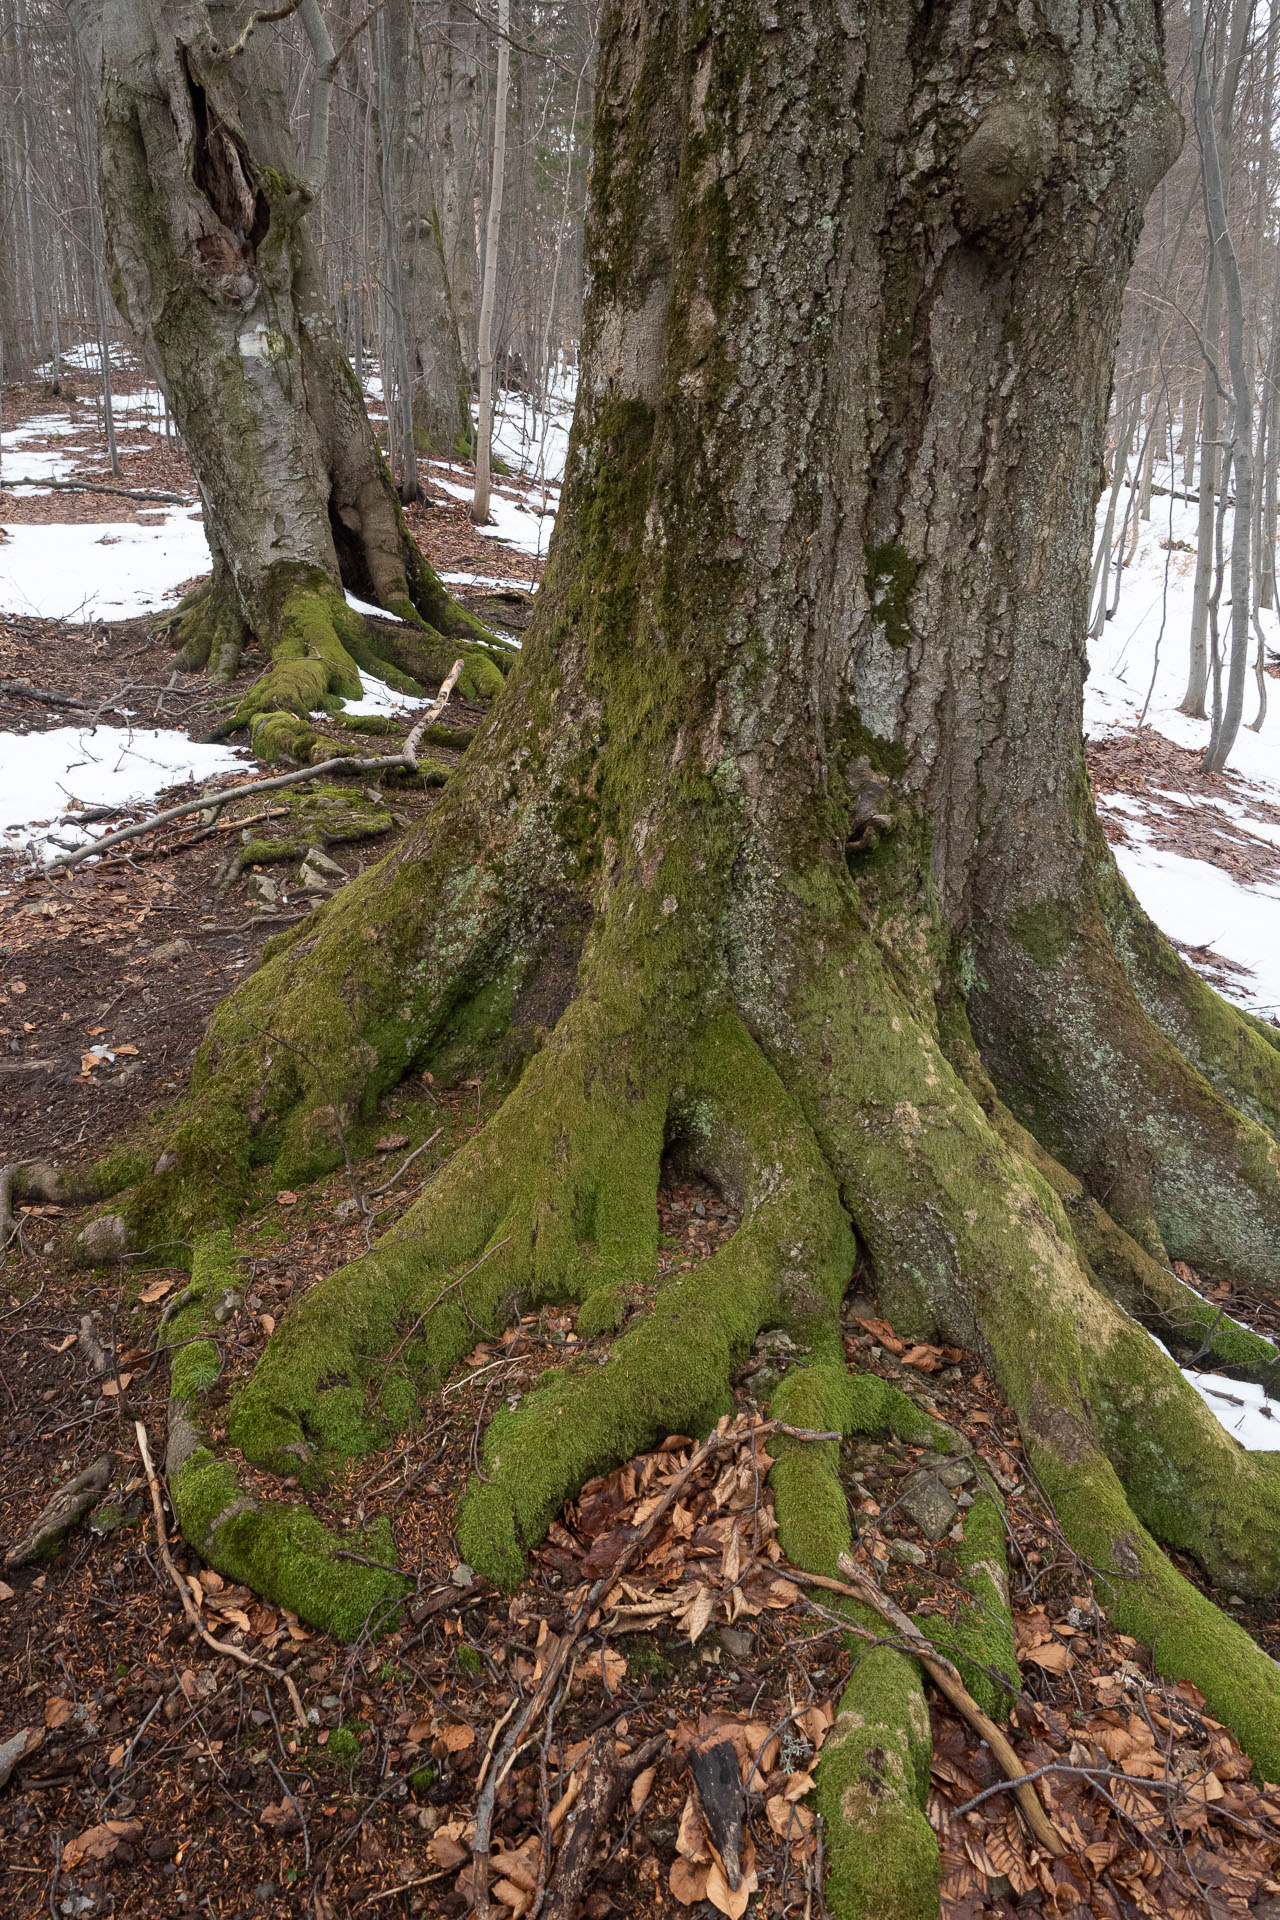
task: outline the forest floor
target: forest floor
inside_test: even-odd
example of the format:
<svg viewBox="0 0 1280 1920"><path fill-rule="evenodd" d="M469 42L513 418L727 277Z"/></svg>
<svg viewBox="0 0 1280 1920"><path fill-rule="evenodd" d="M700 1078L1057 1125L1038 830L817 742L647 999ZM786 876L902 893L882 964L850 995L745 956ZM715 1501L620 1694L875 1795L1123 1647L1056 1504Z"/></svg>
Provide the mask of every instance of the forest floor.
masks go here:
<svg viewBox="0 0 1280 1920"><path fill-rule="evenodd" d="M780 1373L802 1356L765 1334L734 1380L735 1416L702 1464L683 1435L583 1490L508 1598L459 1562L453 1518L492 1408L591 1347L567 1307L524 1317L503 1339L481 1340L409 1432L321 1489L275 1488L340 1530L386 1516L418 1590L396 1628L345 1647L205 1569L178 1538L172 1555L215 1638L291 1677L305 1713L298 1725L284 1684L195 1637L160 1550L135 1424L162 1459L168 1394L158 1321L183 1276L140 1253L118 1273L87 1276L60 1253L76 1218L51 1205L22 1207L0 1256L0 1553L20 1541L55 1488L105 1454L111 1491L53 1558L4 1568L0 1599L8 1704L0 1715L0 1909L18 1919L462 1915L472 1903L476 1804L505 1720L563 1653L568 1685L495 1793L490 1882L499 1919L555 1911L557 1877L584 1843L589 1867L575 1911L606 1917L749 1912L821 1920L823 1832L812 1811L812 1773L857 1646L787 1575L773 1525L765 1406ZM164 796L228 696L196 679L177 686L155 614L195 570L186 503L147 524L139 504L101 495L4 491L0 485L0 684L21 681L88 706L0 694L0 1158L85 1158L183 1083L212 1006L252 969L264 940L428 817L435 791L372 782L321 836L330 862L305 879L297 855L229 871L246 816L282 838L297 822L264 799L211 822L179 823L110 857L55 874L39 856L43 840L112 827L124 802ZM1280 1920L1280 1806L1191 1687L1158 1680L1144 1651L1109 1626L1107 1584L1071 1553L1024 1462L1016 1424L974 1355L899 1340L861 1275L844 1306L847 1353L966 1436L971 1454L956 1464L912 1445L859 1439L841 1449L861 1565L888 1595L942 1625L960 1603L955 1539L980 1469L1003 1491L1021 1685L1009 1732L1069 1850L1055 1862L1034 1847L989 1750L940 1697L932 1698L934 1757L928 1814L943 1850L945 1914L1245 1915ZM352 1167L296 1194L261 1186L236 1233L240 1302L222 1329L222 1406L291 1302L394 1222L490 1110L483 1082L447 1088L415 1080L394 1091L352 1141ZM1124 846L1189 862L1240 889L1270 890L1280 863L1280 800L1252 777L1200 781L1191 748L1153 730L1113 725L1092 748L1093 777L1109 828ZM474 533L455 494L461 473L410 517L427 553L466 598L518 626L540 571L544 490L509 486L510 522L535 552ZM649 1285L712 1254L738 1222L714 1188L668 1168L659 1194L660 1258ZM4 391L6 475L101 471L101 437L53 432L48 396ZM735 1889L718 1863L695 1781L695 1755L728 1742L744 1784L743 1876ZM153 425L122 433L122 485L194 496L180 454ZM53 807L6 787L5 760L75 735ZM92 551L103 531L118 546L135 527L147 560L116 575L105 607ZM1270 1420L1235 1382L1196 1380L1226 1425ZM594 1784L648 1748L652 1755L593 1834ZM1280 1655L1280 1610L1215 1593L1269 1650ZM606 1604L579 1620L578 1599L638 1539L636 1558ZM1230 990L1258 993L1257 978L1206 940L1198 961ZM1226 1310L1275 1334L1275 1310L1239 1290L1204 1288ZM112 817L71 830L54 815L105 785ZM25 528L60 543L28 567ZM921 1483L951 1504L919 1524ZM57 618L27 589L58 582ZM445 721L462 729L478 715L453 701Z"/></svg>

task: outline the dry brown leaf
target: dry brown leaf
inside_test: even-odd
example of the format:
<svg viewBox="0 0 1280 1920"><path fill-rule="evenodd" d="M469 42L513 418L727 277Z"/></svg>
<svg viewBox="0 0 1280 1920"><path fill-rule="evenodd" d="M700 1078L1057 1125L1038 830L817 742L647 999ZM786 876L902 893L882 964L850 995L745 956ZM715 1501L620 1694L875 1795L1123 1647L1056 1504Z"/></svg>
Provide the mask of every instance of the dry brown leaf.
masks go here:
<svg viewBox="0 0 1280 1920"><path fill-rule="evenodd" d="M782 1789L783 1797L789 1802L798 1801L814 1789L815 1783L814 1775L806 1771L797 1771L788 1777Z"/></svg>
<svg viewBox="0 0 1280 1920"><path fill-rule="evenodd" d="M505 1878L496 1882L490 1889L493 1899L511 1912L514 1920L520 1920L531 1908L534 1896L533 1892L523 1889Z"/></svg>
<svg viewBox="0 0 1280 1920"><path fill-rule="evenodd" d="M103 1397L112 1398L128 1387L134 1377L131 1372L123 1372L119 1376L104 1381L100 1390Z"/></svg>
<svg viewBox="0 0 1280 1920"><path fill-rule="evenodd" d="M453 1753L463 1751L474 1743L475 1731L471 1726L459 1722L444 1724L438 1736L438 1741L446 1752Z"/></svg>
<svg viewBox="0 0 1280 1920"><path fill-rule="evenodd" d="M638 1814L646 1803L652 1789L656 1775L656 1767L650 1766L637 1775L630 1790L630 1803L632 1812Z"/></svg>
<svg viewBox="0 0 1280 1920"><path fill-rule="evenodd" d="M131 1842L140 1838L143 1832L143 1822L137 1819L116 1819L91 1827L65 1844L60 1863L63 1871L71 1871L84 1862L103 1862L110 1858L122 1842Z"/></svg>
<svg viewBox="0 0 1280 1920"><path fill-rule="evenodd" d="M269 1339L274 1332L276 1324L274 1316L265 1312L259 1315L260 1324L265 1334Z"/></svg>
<svg viewBox="0 0 1280 1920"><path fill-rule="evenodd" d="M716 1597L712 1589L704 1583L699 1583L684 1616L683 1624L691 1643L695 1644L710 1621L714 1611Z"/></svg>
<svg viewBox="0 0 1280 1920"><path fill-rule="evenodd" d="M301 1820L297 1806L290 1800L267 1804L258 1815L259 1824L269 1829L282 1838L301 1831Z"/></svg>
<svg viewBox="0 0 1280 1920"><path fill-rule="evenodd" d="M714 1861L708 1873L705 1896L719 1912L727 1916L727 1920L741 1920L747 1909L751 1895L758 1888L758 1879L753 1866L748 1870L744 1859L744 1868L737 1890L731 1889L718 1861Z"/></svg>
<svg viewBox="0 0 1280 1920"><path fill-rule="evenodd" d="M709 1864L695 1867L678 1854L671 1866L668 1878L669 1890L678 1902L687 1907L703 1900L706 1896L710 1870Z"/></svg>
<svg viewBox="0 0 1280 1920"><path fill-rule="evenodd" d="M537 1889L542 1851L540 1837L534 1834L516 1850L497 1850L490 1857L490 1873L513 1884L515 1889L531 1896Z"/></svg>
<svg viewBox="0 0 1280 1920"><path fill-rule="evenodd" d="M1018 1656L1021 1662L1029 1661L1050 1672L1062 1673L1074 1664L1073 1656L1062 1643L1051 1640L1039 1646L1023 1649Z"/></svg>
<svg viewBox="0 0 1280 1920"><path fill-rule="evenodd" d="M298 1195L295 1191L287 1190L282 1190L277 1193L277 1203L284 1207L292 1207L298 1202Z"/></svg>
<svg viewBox="0 0 1280 1920"><path fill-rule="evenodd" d="M44 1719L46 1727L53 1729L63 1726L69 1718L73 1709L72 1701L63 1696L53 1696L46 1700Z"/></svg>
<svg viewBox="0 0 1280 1920"><path fill-rule="evenodd" d="M779 1793L772 1796L766 1801L766 1813L771 1829L779 1838L795 1840L802 1837L812 1829L814 1817L810 1810Z"/></svg>
<svg viewBox="0 0 1280 1920"><path fill-rule="evenodd" d="M451 1822L436 1831L427 1842L426 1853L435 1866L445 1871L460 1867L469 1857L469 1849L461 1843L459 1836L462 1830L462 1822Z"/></svg>
<svg viewBox="0 0 1280 1920"><path fill-rule="evenodd" d="M679 1856L696 1865L708 1865L712 1856L703 1816L695 1796L691 1791L687 1797L681 1814L676 1841L676 1851Z"/></svg>
<svg viewBox="0 0 1280 1920"><path fill-rule="evenodd" d="M153 1282L139 1294L140 1303L149 1305L154 1304L163 1298L174 1287L174 1281L169 1278L163 1278Z"/></svg>

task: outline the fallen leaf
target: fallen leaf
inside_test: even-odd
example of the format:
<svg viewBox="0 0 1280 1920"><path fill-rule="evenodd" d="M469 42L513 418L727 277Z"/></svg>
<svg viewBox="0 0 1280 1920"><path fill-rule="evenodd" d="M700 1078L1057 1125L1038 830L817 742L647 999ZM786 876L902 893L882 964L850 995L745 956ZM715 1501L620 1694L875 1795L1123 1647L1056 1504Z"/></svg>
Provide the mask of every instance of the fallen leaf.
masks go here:
<svg viewBox="0 0 1280 1920"><path fill-rule="evenodd" d="M705 1865L710 1863L712 1857L702 1813L692 1791L687 1797L681 1814L676 1841L677 1855L695 1865Z"/></svg>
<svg viewBox="0 0 1280 1920"><path fill-rule="evenodd" d="M501 1879L490 1888L493 1898L500 1904L509 1909L513 1916L513 1920L520 1920L531 1908L534 1897L533 1893L517 1886L507 1879Z"/></svg>
<svg viewBox="0 0 1280 1920"><path fill-rule="evenodd" d="M781 1839L802 1839L813 1827L813 1815L810 1810L788 1799L784 1794L775 1794L766 1801L766 1814L772 1831Z"/></svg>
<svg viewBox="0 0 1280 1920"><path fill-rule="evenodd" d="M71 1333L61 1342L50 1349L59 1355L66 1352L75 1345L78 1338L77 1334Z"/></svg>
<svg viewBox="0 0 1280 1920"><path fill-rule="evenodd" d="M116 1819L90 1828L65 1844L61 1858L61 1867L64 1872L72 1871L83 1862L104 1862L113 1855L121 1843L135 1840L141 1837L144 1828L140 1819L122 1820Z"/></svg>
<svg viewBox="0 0 1280 1920"><path fill-rule="evenodd" d="M147 1305L154 1304L164 1297L174 1287L174 1280L167 1278L163 1278L150 1284L139 1296L140 1302Z"/></svg>
<svg viewBox="0 0 1280 1920"><path fill-rule="evenodd" d="M473 1744L475 1737L474 1728L463 1723L448 1723L442 1728L438 1738L445 1751L454 1753L462 1751Z"/></svg>
<svg viewBox="0 0 1280 1920"><path fill-rule="evenodd" d="M715 1607L715 1594L709 1586L704 1583L698 1586L685 1614L683 1623L691 1643L696 1644L699 1637L709 1623Z"/></svg>
<svg viewBox="0 0 1280 1920"><path fill-rule="evenodd" d="M267 1803L258 1816L258 1823L282 1837L301 1831L301 1821L298 1810L292 1801L282 1801L278 1803Z"/></svg>
<svg viewBox="0 0 1280 1920"><path fill-rule="evenodd" d="M651 1766L638 1774L632 1784L630 1795L631 1812L638 1814L646 1803L652 1789L656 1774L656 1767Z"/></svg>
<svg viewBox="0 0 1280 1920"><path fill-rule="evenodd" d="M455 1834L442 1827L427 1842L426 1853L435 1866L445 1871L460 1867L467 1860L469 1850L461 1844Z"/></svg>
<svg viewBox="0 0 1280 1920"><path fill-rule="evenodd" d="M118 1767L122 1762L127 1751L126 1743L120 1743L111 1750L108 1757L109 1767L113 1769Z"/></svg>
<svg viewBox="0 0 1280 1920"><path fill-rule="evenodd" d="M714 1862L709 1872L704 1897L729 1920L741 1920L747 1909L751 1895L758 1888L758 1877L753 1869L742 1872L737 1890L730 1889L719 1862Z"/></svg>
<svg viewBox="0 0 1280 1920"><path fill-rule="evenodd" d="M4 1603L13 1599L15 1590L1 1579L0 1581L0 1603Z"/></svg>
<svg viewBox="0 0 1280 1920"><path fill-rule="evenodd" d="M782 1791L784 1799L789 1802L796 1802L812 1791L815 1785L814 1775L806 1771L799 1771L790 1775L786 1781Z"/></svg>
<svg viewBox="0 0 1280 1920"><path fill-rule="evenodd" d="M687 1907L703 1900L706 1896L710 1870L710 1865L694 1866L678 1855L671 1866L668 1881L669 1890L678 1902Z"/></svg>
<svg viewBox="0 0 1280 1920"><path fill-rule="evenodd" d="M264 1312L259 1316L262 1329L269 1339L274 1332L276 1324L274 1316Z"/></svg>
<svg viewBox="0 0 1280 1920"><path fill-rule="evenodd" d="M277 1204L286 1207L291 1207L296 1204L299 1196L296 1192L289 1190L282 1190L277 1193Z"/></svg>
<svg viewBox="0 0 1280 1920"><path fill-rule="evenodd" d="M625 1679L627 1671L627 1658L612 1647L605 1646L601 1651L588 1655L575 1665L575 1677L589 1683L604 1684L609 1692L616 1690Z"/></svg>
<svg viewBox="0 0 1280 1920"><path fill-rule="evenodd" d="M1073 1657L1064 1645L1056 1641L1050 1641L1039 1646L1024 1650L1019 1656L1020 1661L1030 1661L1046 1671L1057 1673L1065 1672L1074 1662Z"/></svg>
<svg viewBox="0 0 1280 1920"><path fill-rule="evenodd" d="M137 1046L130 1043L117 1043L113 1049L116 1054L135 1056L138 1054L139 1050Z"/></svg>
<svg viewBox="0 0 1280 1920"><path fill-rule="evenodd" d="M128 1387L134 1377L132 1373L126 1372L116 1377L103 1382L101 1392L103 1397L112 1398Z"/></svg>
<svg viewBox="0 0 1280 1920"><path fill-rule="evenodd" d="M72 1702L64 1696L53 1696L46 1700L44 1719L46 1727L53 1729L63 1726L69 1718L73 1709Z"/></svg>

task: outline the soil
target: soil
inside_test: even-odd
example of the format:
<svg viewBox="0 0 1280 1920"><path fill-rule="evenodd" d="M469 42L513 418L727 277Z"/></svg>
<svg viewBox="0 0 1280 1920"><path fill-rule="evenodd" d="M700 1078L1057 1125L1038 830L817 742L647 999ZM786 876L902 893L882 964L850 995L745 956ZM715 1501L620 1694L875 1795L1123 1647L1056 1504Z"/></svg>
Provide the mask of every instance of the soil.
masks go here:
<svg viewBox="0 0 1280 1920"><path fill-rule="evenodd" d="M52 1920L462 1915L474 1895L472 1840L482 1770L508 1716L572 1627L577 1599L643 1526L644 1499L690 1467L694 1446L682 1435L584 1489L537 1553L519 1593L502 1597L459 1561L453 1519L493 1406L602 1342L579 1338L574 1309L545 1309L475 1347L409 1431L316 1490L270 1485L341 1530L385 1515L418 1591L397 1630L344 1647L213 1573L176 1537L173 1556L215 1637L291 1676L307 1716L296 1726L285 1686L195 1637L163 1558L134 1423L163 1459L168 1392L158 1319L184 1277L141 1256L89 1277L63 1257L78 1216L32 1204L0 1253L0 1549L19 1541L59 1485L107 1454L111 1492L50 1558L3 1571L0 1632L9 1679L0 1742L26 1735L0 1802L3 1913ZM552 1725L541 1721L495 1798L493 1898L500 1920L530 1912L576 1815L555 1816L584 1752L618 1760L662 1735L653 1780L624 1795L595 1848L579 1911L593 1919L719 1912L690 1753L719 1739L752 1756L746 1801L758 1886L751 1912L819 1920L823 1837L805 1785L859 1646L806 1601L776 1556L762 1420L768 1389L793 1358L764 1338L734 1378L735 1423L680 1497L689 1519L645 1539L625 1596L584 1627ZM1020 1914L1280 1914L1280 1810L1192 1688L1158 1682L1143 1651L1108 1625L1105 1588L1069 1550L1024 1463L1016 1424L975 1356L897 1339L862 1274L845 1305L846 1352L964 1434L1007 1501L1012 1600L1022 1671L1010 1734L1026 1768L1059 1767L1040 1789L1070 1848L1064 1862L1037 1856L1006 1792L958 1812L1002 1779L987 1747L934 1695L931 1819L942 1849L947 1920ZM312 907L292 863L278 865L275 910L262 911L253 872L218 886L232 831L178 823L100 863L55 876L0 855L0 1164L17 1157L85 1158L182 1085L212 1007L253 965L268 934ZM236 1234L242 1299L222 1330L224 1406L291 1302L385 1231L483 1122L492 1099L482 1082L448 1089L416 1080L394 1091L353 1143L353 1166L297 1194L273 1191L264 1176ZM174 686L167 641L149 620L83 627L0 617L0 675L92 703L86 710L0 694L0 730L119 720L114 705L200 733L215 724L232 696L195 678ZM862 1568L917 1616L948 1618L959 1593L950 1537L929 1541L900 1506L902 1482L927 1460L923 1448L860 1440L841 1451ZM661 1251L654 1274L637 1276L631 1310L733 1234L738 1216L713 1186L668 1165L658 1197ZM536 579L538 566L475 534L458 503L410 509L410 522L438 567ZM1093 756L1098 788L1193 784L1148 735L1140 748L1109 742ZM351 875L428 816L436 793L382 789L394 820L380 837L329 851ZM122 434L123 484L189 488L177 450ZM0 505L0 514L120 519L130 503L66 494ZM1214 1595L1280 1655L1277 1609ZM1275 1310L1230 1289L1205 1290L1229 1310L1276 1330ZM477 713L451 702L448 724L469 727ZM5 425L24 416L6 389Z"/></svg>

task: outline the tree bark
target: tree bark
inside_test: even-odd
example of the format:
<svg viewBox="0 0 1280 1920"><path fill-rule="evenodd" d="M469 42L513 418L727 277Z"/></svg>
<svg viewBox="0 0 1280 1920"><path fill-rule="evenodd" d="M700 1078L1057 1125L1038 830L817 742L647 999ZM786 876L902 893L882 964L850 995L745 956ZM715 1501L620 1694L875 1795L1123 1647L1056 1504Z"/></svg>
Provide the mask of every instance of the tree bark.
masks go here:
<svg viewBox="0 0 1280 1920"><path fill-rule="evenodd" d="M256 1160L291 1185L339 1162L342 1134L409 1070L493 1077L510 1090L383 1243L314 1287L280 1324L229 1415L232 1444L259 1466L296 1476L372 1444L519 1302L577 1298L583 1334L619 1329L609 1365L556 1372L493 1421L458 1527L465 1559L510 1586L563 1500L589 1476L669 1432L705 1430L727 1406L727 1375L763 1326L783 1326L809 1350L773 1408L795 1425L848 1432L920 1419L845 1365L837 1312L860 1241L893 1322L979 1350L1019 1416L1029 1456L1077 1549L1114 1576L1113 1617L1203 1690L1269 1775L1280 1762L1280 1674L1174 1567L1159 1542L1187 1551L1239 1593L1280 1584L1280 1484L1269 1460L1240 1452L1134 1315L1177 1344L1190 1322L1222 1341L1217 1311L1169 1272L1168 1256L1278 1284L1280 1051L1185 969L1128 895L1093 814L1080 741L1090 534L1122 290L1149 191L1178 148L1152 0L1085 3L1058 32L995 6L982 33L950 9L660 5L614 0L601 36L582 375L561 515L523 657L429 827L292 934L213 1022L191 1097L99 1172L141 1244L194 1237L201 1285L214 1297L212 1215L233 1220ZM929 1734L916 1680L890 1659L861 1671L828 1765L832 1913L924 1914L936 1900L936 1849L924 1818ZM392 1576L335 1562L321 1529L254 1495L199 1434L200 1395L174 1365L196 1437L173 1476L185 1534L218 1565L344 1633L406 1591ZM728 1192L743 1222L728 1243L637 1310L632 1287L654 1270L658 1168L673 1146ZM775 1469L783 1544L797 1564L831 1574L849 1533L837 1448L800 1447ZM1231 1365L1280 1367L1270 1343L1240 1331Z"/></svg>
<svg viewBox="0 0 1280 1920"><path fill-rule="evenodd" d="M175 627L183 665L230 677L250 636L271 651L272 665L237 709L260 751L304 757L317 748L306 715L360 689L357 665L374 664L361 620L344 604L344 588L399 615L410 627L401 664L420 679L440 680L463 641L469 691L490 695L502 682L483 628L453 602L408 535L393 486L338 338L310 240L306 214L323 173L330 74L324 62L327 37L317 7L307 15L318 48L307 156L301 161L291 141L272 27L259 25L244 38L244 8L195 0L171 8L153 0L107 0L104 10L99 122L101 184L116 304L146 347L197 473L213 562L212 584L182 609Z"/></svg>
<svg viewBox="0 0 1280 1920"><path fill-rule="evenodd" d="M498 34L497 70L494 93L494 133L481 298L477 336L477 359L479 374L475 485L470 514L475 525L488 524L490 517L494 356L493 323L499 263L499 247L506 164L506 131L510 66L510 0L498 0L497 26Z"/></svg>
<svg viewBox="0 0 1280 1920"><path fill-rule="evenodd" d="M390 128L398 149L399 206L395 217L407 356L413 442L418 453L470 458L473 437L469 383L460 346L429 165L432 130L424 52L417 35L410 0L395 0L384 11L392 82Z"/></svg>

